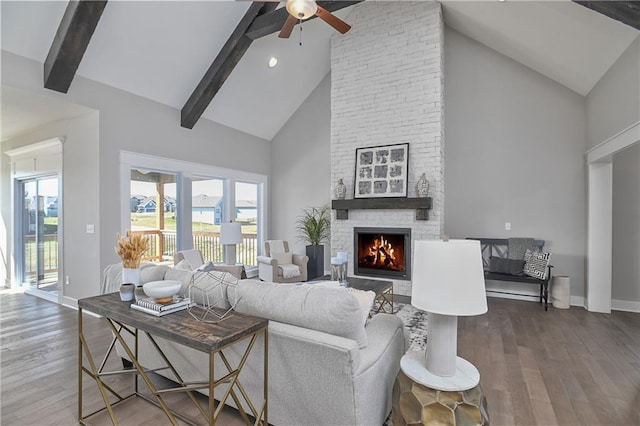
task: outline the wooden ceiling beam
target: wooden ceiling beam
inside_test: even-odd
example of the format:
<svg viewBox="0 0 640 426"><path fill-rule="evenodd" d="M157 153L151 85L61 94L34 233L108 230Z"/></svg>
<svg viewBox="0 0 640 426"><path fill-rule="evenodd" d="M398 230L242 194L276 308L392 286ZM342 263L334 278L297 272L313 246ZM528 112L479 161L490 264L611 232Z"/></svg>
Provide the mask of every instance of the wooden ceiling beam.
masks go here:
<svg viewBox="0 0 640 426"><path fill-rule="evenodd" d="M574 0L574 2L604 15L634 28L640 30L640 1L580 1Z"/></svg>
<svg viewBox="0 0 640 426"><path fill-rule="evenodd" d="M272 12L277 6L278 2L253 2L226 42L193 92L181 110L181 127L192 129L249 47L253 40L246 36L246 31L256 17Z"/></svg>
<svg viewBox="0 0 640 426"><path fill-rule="evenodd" d="M263 37L276 32L279 32L287 19L289 15L285 8L280 8L270 13L257 17L251 24L246 32L247 37L253 40ZM334 12L361 2L364 0L358 0L356 1L317 1L317 4L330 12ZM318 16L314 15L309 20L314 19Z"/></svg>
<svg viewBox="0 0 640 426"><path fill-rule="evenodd" d="M106 5L108 1L92 0L69 1L44 64L44 87L53 90L63 93L67 93L77 70Z"/></svg>
<svg viewBox="0 0 640 426"><path fill-rule="evenodd" d="M276 9L278 2L253 2L207 71L202 79L181 110L181 126L190 129L195 125L251 44L256 39L280 31L288 16L286 8ZM319 5L331 12L344 8L363 1L318 1Z"/></svg>

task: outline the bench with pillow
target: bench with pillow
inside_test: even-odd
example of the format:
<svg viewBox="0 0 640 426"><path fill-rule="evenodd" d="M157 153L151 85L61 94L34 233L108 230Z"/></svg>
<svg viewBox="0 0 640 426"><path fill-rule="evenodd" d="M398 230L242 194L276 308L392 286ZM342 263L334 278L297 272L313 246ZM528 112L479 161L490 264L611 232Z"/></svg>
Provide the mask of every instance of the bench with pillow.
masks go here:
<svg viewBox="0 0 640 426"><path fill-rule="evenodd" d="M550 253L544 251L545 241L531 238L511 238L507 239L487 238L467 238L480 241L485 275L485 280L491 280L539 285L540 289L539 295L534 295L510 291L494 290L487 290L492 293L507 294L528 297L534 297L542 303L545 310L548 310L549 285L551 276Z"/></svg>

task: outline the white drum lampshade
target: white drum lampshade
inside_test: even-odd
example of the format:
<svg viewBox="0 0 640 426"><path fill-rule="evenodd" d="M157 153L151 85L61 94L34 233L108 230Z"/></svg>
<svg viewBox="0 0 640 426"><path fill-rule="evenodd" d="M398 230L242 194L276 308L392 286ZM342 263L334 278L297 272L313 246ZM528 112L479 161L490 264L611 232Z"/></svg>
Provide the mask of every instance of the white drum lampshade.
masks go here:
<svg viewBox="0 0 640 426"><path fill-rule="evenodd" d="M401 365L402 371L413 380L431 388L446 391L458 391L470 389L479 384L479 371L469 362L457 356L457 317L480 315L488 311L487 304L480 242L476 240L415 241L412 286L412 306L428 312L428 335L426 353L410 351L402 358Z"/></svg>
<svg viewBox="0 0 640 426"><path fill-rule="evenodd" d="M485 289L484 274L479 240L452 240L446 241L415 241L411 305L423 311L445 315L466 316L480 315L487 312L487 303Z"/></svg>

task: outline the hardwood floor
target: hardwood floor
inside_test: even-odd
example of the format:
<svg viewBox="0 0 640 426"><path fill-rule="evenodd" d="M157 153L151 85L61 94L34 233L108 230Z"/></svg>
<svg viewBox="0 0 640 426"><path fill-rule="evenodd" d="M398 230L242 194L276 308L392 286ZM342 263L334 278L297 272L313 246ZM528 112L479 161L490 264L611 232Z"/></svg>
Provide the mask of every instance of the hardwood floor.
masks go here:
<svg viewBox="0 0 640 426"><path fill-rule="evenodd" d="M576 306L566 310L549 308L547 313L536 303L489 298L489 312L483 316L459 318L458 354L478 367L481 374L481 384L487 396L492 425L640 425L640 314L620 312L609 314L594 314Z"/></svg>
<svg viewBox="0 0 640 426"><path fill-rule="evenodd" d="M610 314L593 314L575 306L568 310L550 309L547 313L537 303L489 298L489 312L483 316L459 318L458 354L476 365L481 372L481 384L487 396L492 425L640 425L640 314L617 312ZM77 311L30 296L3 290L0 294L0 388L1 412L0 421L1 425L56 425L77 424ZM163 413L143 400L135 399L119 405L116 411L122 425L148 425L169 424ZM110 334L98 318L86 315L84 321L85 333L92 347L105 351L110 341ZM91 381L86 378L84 399L87 405L99 406L99 395ZM170 402L196 418L191 403L181 396L177 396ZM229 408L218 424L240 425L239 416ZM110 425L109 417L101 414L92 419L92 424ZM117 389L126 390L131 382L123 378L113 384Z"/></svg>
<svg viewBox="0 0 640 426"><path fill-rule="evenodd" d="M78 344L77 311L33 296L2 290L0 294L0 399L1 403L0 425L68 425L77 424L78 408ZM140 398L134 398L119 404L115 411L121 425L161 425L170 423L162 411ZM101 361L111 341L111 334L101 318L86 314L82 316L84 333L97 362ZM85 415L104 406L94 381L84 375L83 388L83 411ZM179 394L165 397L170 406L177 409L200 424L207 424L186 396ZM132 391L132 377L121 376L109 380L109 384L124 396ZM234 426L243 424L237 412L226 406L217 424ZM90 419L92 425L112 425L107 413L103 412ZM121 368L120 360L116 357L110 357L106 370ZM164 378L154 375L154 381L158 384L166 382ZM198 394L201 403L206 405L206 398Z"/></svg>

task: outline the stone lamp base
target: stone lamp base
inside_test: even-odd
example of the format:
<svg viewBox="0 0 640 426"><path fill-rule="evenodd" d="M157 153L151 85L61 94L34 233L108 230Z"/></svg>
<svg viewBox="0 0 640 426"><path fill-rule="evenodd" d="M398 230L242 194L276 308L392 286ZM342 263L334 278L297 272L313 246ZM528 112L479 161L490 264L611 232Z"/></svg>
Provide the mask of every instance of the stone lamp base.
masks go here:
<svg viewBox="0 0 640 426"><path fill-rule="evenodd" d="M440 425L489 425L489 417L486 398L479 385L464 391L439 391L415 382L400 371L394 384L392 402L392 421L394 426L419 425L435 424Z"/></svg>

